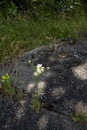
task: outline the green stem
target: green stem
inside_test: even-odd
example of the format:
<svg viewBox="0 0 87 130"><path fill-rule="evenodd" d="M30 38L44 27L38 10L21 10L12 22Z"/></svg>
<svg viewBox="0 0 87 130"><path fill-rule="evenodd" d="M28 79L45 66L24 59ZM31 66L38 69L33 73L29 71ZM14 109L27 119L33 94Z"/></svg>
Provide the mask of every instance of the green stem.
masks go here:
<svg viewBox="0 0 87 130"><path fill-rule="evenodd" d="M35 91L36 91L37 98L39 98L38 93L38 77L35 77L36 85Z"/></svg>

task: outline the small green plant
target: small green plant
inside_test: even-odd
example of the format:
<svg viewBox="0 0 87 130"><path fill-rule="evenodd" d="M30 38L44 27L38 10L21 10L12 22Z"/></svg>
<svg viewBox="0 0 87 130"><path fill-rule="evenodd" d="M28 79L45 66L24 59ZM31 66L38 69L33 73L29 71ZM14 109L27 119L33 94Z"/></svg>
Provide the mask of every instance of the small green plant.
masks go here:
<svg viewBox="0 0 87 130"><path fill-rule="evenodd" d="M4 84L4 89L7 94L11 96L13 96L14 92L14 89L11 85L11 78L9 74L7 73L0 78L2 78L3 86Z"/></svg>
<svg viewBox="0 0 87 130"><path fill-rule="evenodd" d="M77 113L79 114L72 115L71 118L74 122L82 124L87 123L87 116L86 115L82 113Z"/></svg>
<svg viewBox="0 0 87 130"><path fill-rule="evenodd" d="M13 87L11 85L12 81L10 75L7 73L1 77L2 79L3 85L0 84L1 94L4 93L5 93L12 97L16 97L14 98L17 99L23 107L24 107L24 106L21 101L22 101L22 99L24 95L22 89L17 89L17 90Z"/></svg>
<svg viewBox="0 0 87 130"><path fill-rule="evenodd" d="M35 82L36 84L33 97L32 102L32 109L33 109L38 113L39 113L40 107L39 97L38 92L38 86L39 78L43 73L45 69L45 67L42 66L42 64L38 64L36 67L36 69L33 64L30 60L28 62L34 70L35 71L34 76ZM48 67L47 67L48 70L50 68Z"/></svg>

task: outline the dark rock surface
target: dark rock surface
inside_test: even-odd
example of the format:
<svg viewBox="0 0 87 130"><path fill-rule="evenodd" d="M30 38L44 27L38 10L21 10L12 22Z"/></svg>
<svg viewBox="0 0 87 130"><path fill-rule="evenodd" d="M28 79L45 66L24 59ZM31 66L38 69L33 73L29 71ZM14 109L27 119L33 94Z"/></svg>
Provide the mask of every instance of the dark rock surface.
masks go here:
<svg viewBox="0 0 87 130"><path fill-rule="evenodd" d="M23 56L19 57L16 63L10 65L8 64L4 66L0 66L0 75L2 75L7 72L10 74L13 79L13 82L14 86L24 89L28 94L27 94L26 98L23 99L24 107L23 107L17 102L12 101L9 99L4 98L0 98L0 130L87 130L87 124L83 125L73 122L69 116L74 113L77 112L77 113L81 112L86 115L87 115L87 41L59 41L54 44L49 45L51 46L46 46L38 48L24 54ZM50 67L49 71L48 69L40 78L39 81L39 94L40 102L44 104L42 106L39 114L32 110L30 106L31 99L35 86L35 82L33 76L34 71L28 63L28 60L31 60L35 66L39 63L39 64L43 64L44 67Z"/></svg>

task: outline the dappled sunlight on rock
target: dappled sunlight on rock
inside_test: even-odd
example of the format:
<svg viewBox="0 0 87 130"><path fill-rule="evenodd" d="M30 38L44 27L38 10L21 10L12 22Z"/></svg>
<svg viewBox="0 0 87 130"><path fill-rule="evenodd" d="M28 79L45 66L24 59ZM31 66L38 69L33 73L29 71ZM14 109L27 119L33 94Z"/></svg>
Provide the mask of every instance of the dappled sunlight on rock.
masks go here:
<svg viewBox="0 0 87 130"><path fill-rule="evenodd" d="M46 87L46 83L43 81L42 81L38 83L38 91L39 95L43 95Z"/></svg>
<svg viewBox="0 0 87 130"><path fill-rule="evenodd" d="M20 106L17 108L16 117L19 121L25 114L24 107L22 106L25 106L26 102L26 101L22 101L21 104L22 102L21 106Z"/></svg>
<svg viewBox="0 0 87 130"><path fill-rule="evenodd" d="M2 84L0 91L2 95L1 94L0 101L0 125L1 130L4 128L7 130L87 130L87 122L84 126L80 126L78 122L76 123L70 118L76 114L83 114L87 116L87 41L85 42L74 41L69 43L68 38L65 44L62 40L62 44L59 40L59 42L51 45L53 47L47 46L44 48L40 47L42 48L35 49L29 52L18 58L17 64L19 65L15 66L13 66L9 72L9 63L7 68L4 70L6 71L0 72L1 77L4 72L8 72L12 77L12 84L15 88L16 92L12 99L3 92L4 85L2 82L1 86ZM35 68L39 63L39 67L45 66L45 70L40 76L36 75L37 77L34 76L36 70L30 66L28 62L30 60L31 60ZM21 94L19 90L20 89L16 89L17 87L21 89L23 89L23 97ZM35 92L36 86L38 90L38 97ZM15 98L15 96L17 92L20 99ZM35 100L39 97L39 103ZM39 104L40 102L40 111L38 111L39 109ZM36 107L33 109L32 105ZM49 67L49 69L46 68Z"/></svg>
<svg viewBox="0 0 87 130"><path fill-rule="evenodd" d="M84 103L80 101L80 102L77 103L75 107L75 112L77 113L81 113L86 115L87 117L87 103Z"/></svg>
<svg viewBox="0 0 87 130"><path fill-rule="evenodd" d="M54 77L55 76L55 72L51 71L53 72L49 71L47 71L44 75L45 79L46 78Z"/></svg>
<svg viewBox="0 0 87 130"><path fill-rule="evenodd" d="M39 81L38 84L38 91L39 95L43 95L46 87L46 82L44 81ZM36 83L35 85L35 81L33 82L28 84L27 89L28 93L30 93L34 91Z"/></svg>
<svg viewBox="0 0 87 130"><path fill-rule="evenodd" d="M80 79L81 80L87 80L87 63L80 65L76 67L74 67L73 66L72 71L75 76L76 77Z"/></svg>
<svg viewBox="0 0 87 130"><path fill-rule="evenodd" d="M41 116L38 122L37 121L38 130L42 130L46 128L49 120L48 119L44 114L42 117Z"/></svg>
<svg viewBox="0 0 87 130"><path fill-rule="evenodd" d="M58 96L62 96L65 92L64 88L60 87L58 88L53 88L53 91L52 92L53 96L57 97Z"/></svg>
<svg viewBox="0 0 87 130"><path fill-rule="evenodd" d="M32 92L34 90L35 84L36 83L31 82L33 83L29 83L27 87L27 91L30 92Z"/></svg>

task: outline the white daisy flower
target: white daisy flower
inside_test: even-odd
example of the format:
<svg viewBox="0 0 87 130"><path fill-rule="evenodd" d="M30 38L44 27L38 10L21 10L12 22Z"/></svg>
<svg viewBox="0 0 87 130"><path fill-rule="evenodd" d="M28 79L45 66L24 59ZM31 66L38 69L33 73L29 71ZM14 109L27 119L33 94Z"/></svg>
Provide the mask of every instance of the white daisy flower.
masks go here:
<svg viewBox="0 0 87 130"><path fill-rule="evenodd" d="M44 73L44 66L43 68L42 64L38 64L36 68L36 73L41 74L43 71Z"/></svg>

